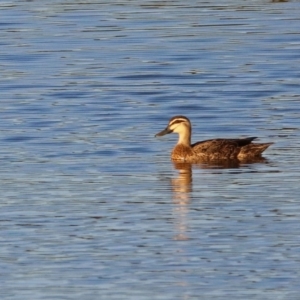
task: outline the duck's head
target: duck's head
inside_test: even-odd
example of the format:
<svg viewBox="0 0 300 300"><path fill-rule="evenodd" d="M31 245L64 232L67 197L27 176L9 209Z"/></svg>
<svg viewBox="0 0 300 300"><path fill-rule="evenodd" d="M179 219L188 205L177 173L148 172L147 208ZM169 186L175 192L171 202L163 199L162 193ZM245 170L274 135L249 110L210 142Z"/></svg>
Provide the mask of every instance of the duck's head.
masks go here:
<svg viewBox="0 0 300 300"><path fill-rule="evenodd" d="M155 135L155 137L161 136L172 133L177 133L180 135L178 136L186 137L190 138L191 132L191 124L190 120L187 117L180 115L176 116L175 116L170 119L168 124L166 128L160 132Z"/></svg>

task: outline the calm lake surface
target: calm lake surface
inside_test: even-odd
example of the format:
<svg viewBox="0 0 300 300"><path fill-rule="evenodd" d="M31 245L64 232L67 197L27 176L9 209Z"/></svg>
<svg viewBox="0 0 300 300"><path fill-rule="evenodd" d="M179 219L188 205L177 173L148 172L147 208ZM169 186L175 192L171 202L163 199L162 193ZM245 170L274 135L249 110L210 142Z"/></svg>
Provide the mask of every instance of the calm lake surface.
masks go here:
<svg viewBox="0 0 300 300"><path fill-rule="evenodd" d="M300 7L300 1L276 3L269 1L141 1L75 1L2 1L0 5L0 67L1 105L0 132L1 146L0 275L1 299L86 299L150 299L299 299L300 255ZM266 162L231 166L172 164L169 154L178 137L171 135L158 139L153 136L165 127L170 117L180 114L188 116L193 124L193 141L211 138L257 136L259 142L275 142L265 153Z"/></svg>

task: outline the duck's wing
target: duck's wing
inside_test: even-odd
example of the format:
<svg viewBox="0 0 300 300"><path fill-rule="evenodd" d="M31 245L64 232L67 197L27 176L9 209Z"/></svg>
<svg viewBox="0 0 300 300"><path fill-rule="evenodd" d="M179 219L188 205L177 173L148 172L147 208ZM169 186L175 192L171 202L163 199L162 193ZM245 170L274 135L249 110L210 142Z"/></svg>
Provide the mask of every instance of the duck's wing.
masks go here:
<svg viewBox="0 0 300 300"><path fill-rule="evenodd" d="M201 141L195 143L190 146L195 150L200 149L206 150L205 149L212 147L221 147L227 145L233 145L237 147L240 147L245 146L249 144L255 139L258 137L247 137L249 138L235 139L213 139Z"/></svg>
<svg viewBox="0 0 300 300"><path fill-rule="evenodd" d="M242 147L249 145L257 137L248 137L250 138L236 139L214 139L202 141L196 143L191 146L194 151L200 155L208 156L210 159L222 159L224 158L229 159L233 159L237 158L240 151Z"/></svg>
<svg viewBox="0 0 300 300"><path fill-rule="evenodd" d="M241 149L238 155L238 159L241 160L247 160L259 157L261 157L262 153L271 145L273 144L272 142L270 143L257 143L249 144L245 146L241 147Z"/></svg>

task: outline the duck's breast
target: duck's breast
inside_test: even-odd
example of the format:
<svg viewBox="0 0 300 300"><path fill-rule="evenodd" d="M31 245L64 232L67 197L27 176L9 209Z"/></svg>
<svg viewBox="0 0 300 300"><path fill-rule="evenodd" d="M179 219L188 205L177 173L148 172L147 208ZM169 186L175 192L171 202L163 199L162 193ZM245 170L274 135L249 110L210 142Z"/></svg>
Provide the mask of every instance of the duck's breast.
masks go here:
<svg viewBox="0 0 300 300"><path fill-rule="evenodd" d="M171 156L172 160L177 161L188 161L192 158L191 157L195 156L195 154L192 148L188 146L181 144L177 144L172 151Z"/></svg>

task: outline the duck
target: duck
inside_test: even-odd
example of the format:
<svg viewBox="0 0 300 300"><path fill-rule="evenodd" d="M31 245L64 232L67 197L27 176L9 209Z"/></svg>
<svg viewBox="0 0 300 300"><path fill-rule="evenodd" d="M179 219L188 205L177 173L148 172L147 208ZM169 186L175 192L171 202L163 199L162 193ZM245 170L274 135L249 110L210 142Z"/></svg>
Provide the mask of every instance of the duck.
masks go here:
<svg viewBox="0 0 300 300"><path fill-rule="evenodd" d="M207 161L235 160L238 161L249 161L261 158L263 153L272 143L251 143L258 137L235 138L237 139L220 138L201 141L191 144L192 127L191 122L186 116L178 115L170 119L166 128L154 136L157 137L172 133L177 133L179 136L178 142L171 152L171 157L172 161L192 163Z"/></svg>

